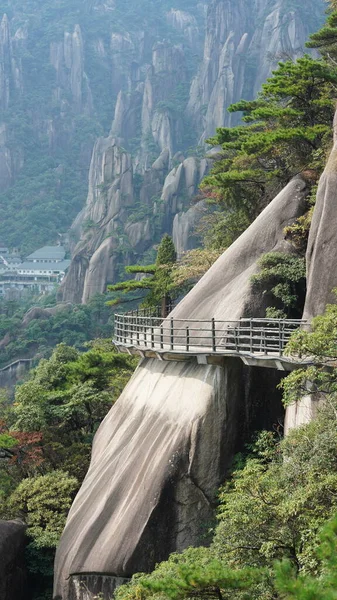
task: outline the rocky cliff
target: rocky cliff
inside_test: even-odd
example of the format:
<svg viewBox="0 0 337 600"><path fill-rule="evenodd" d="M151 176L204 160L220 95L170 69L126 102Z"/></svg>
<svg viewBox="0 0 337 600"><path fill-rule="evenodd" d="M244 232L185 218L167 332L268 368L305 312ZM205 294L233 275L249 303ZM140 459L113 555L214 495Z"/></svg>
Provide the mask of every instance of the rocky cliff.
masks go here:
<svg viewBox="0 0 337 600"><path fill-rule="evenodd" d="M253 8L248 0L212 0L209 5L197 4L195 13L172 9L166 13L167 22L180 36L180 44L173 44L172 40L156 41L148 53L149 63L132 62L125 71L124 87L118 93L110 136L99 140L95 146L90 167L89 190L86 206L72 225L73 263L63 285L62 296L64 300L86 302L95 292L102 291L120 275L123 265L136 261L158 241L164 232L172 233L179 255L197 243L194 232L205 207L192 202L209 164L199 146L218 126L234 124L233 118L227 111L228 106L241 98L252 98L278 61L286 56L295 58L302 53L311 25L305 10L290 2L285 6L280 0L255 2ZM125 34L113 36L113 46L121 58L126 51L144 57L144 39ZM199 70L193 74L189 50L199 54L204 34L204 49ZM319 1L311 0L311 16L316 27L323 9ZM205 35L201 22L206 11Z"/></svg>
<svg viewBox="0 0 337 600"><path fill-rule="evenodd" d="M233 125L238 116L225 112L229 105L241 98L250 98L255 97L263 83L280 60L286 57L296 58L303 53L305 43L313 23L319 23L322 8L321 3L313 1L301 8L298 3L286 3L282 0L276 0L272 2L257 0L248 3L244 0L233 1L229 0L212 0L208 10L204 57L198 73L192 83L187 112L198 129L202 140L214 134L216 127ZM307 13L311 13L310 20Z"/></svg>
<svg viewBox="0 0 337 600"><path fill-rule="evenodd" d="M0 226L1 241L11 246L20 246L23 251L45 241L55 241L60 233L65 232L85 202L88 172L94 143L100 135L108 135L115 110L111 134L132 153L134 164L150 165L164 147L168 147L171 157L178 147L183 147L186 130L183 120L183 111L191 77L202 49L204 26L204 5L194 0L189 0L186 11L181 9L179 0L173 9L171 2L164 2L157 11L151 0L129 1L127 9L122 1L108 2L71 0L66 6L55 7L53 1L29 0L24 3L5 0L0 7L5 13L0 15L0 201L2 208L2 222ZM12 220L13 210L18 220Z"/></svg>
<svg viewBox="0 0 337 600"><path fill-rule="evenodd" d="M27 568L25 562L25 548L27 544L27 539L25 533L26 527L21 521L0 521L0 596L1 600L22 600L26 597L27 589Z"/></svg>
<svg viewBox="0 0 337 600"><path fill-rule="evenodd" d="M166 558L170 553L200 543L203 525L211 519L215 505L215 495L233 455L249 428L254 428L254 417L268 426L283 413L276 385L281 376L277 371L247 368L237 359L227 359L219 366L199 364L196 359L185 362L167 362L154 359L144 359L121 396L102 424L95 438L91 464L86 478L70 512L56 558L55 598L66 600L71 597L83 600L80 591L72 597L69 589L73 589L80 576L85 576L86 585L95 582L95 591L103 591L103 577L100 590L91 574L103 574L111 579L127 577L136 572L151 570L155 563ZM274 200L233 246L227 250L204 277L171 314L180 319L216 317L218 321L256 315L265 309L265 300L254 293L251 276L258 271L257 260L263 253L274 251L294 252L294 248L285 239L284 228L304 213L308 187L301 177L294 179Z"/></svg>
<svg viewBox="0 0 337 600"><path fill-rule="evenodd" d="M336 218L337 157L337 111L334 121L334 144L325 169L320 179L318 188L316 201L308 243L306 260L307 264L307 283L308 289L303 318L310 320L314 317L323 313L327 304L336 302L336 295L334 291L337 287L337 251L335 243L335 238L337 225Z"/></svg>
<svg viewBox="0 0 337 600"><path fill-rule="evenodd" d="M166 0L158 5L151 0L130 0L127 7L121 0L110 2L70 0L67 5L56 8L51 0L4 1L1 6L0 52L0 171L1 241L26 251L48 242L54 243L75 219L71 232L71 246L74 251L74 266L62 292L65 300L86 299L116 279L122 266L148 252L166 231L173 233L180 252L197 242L190 235L199 213L191 209L191 200L206 169L200 144L219 126L233 122L226 110L229 104L243 97L252 98L277 61L285 56L295 57L302 51L309 32L317 27L324 9L321 0L311 0L304 10L293 0L285 3L280 0L249 0L176 1ZM110 195L114 205L120 179L117 151L127 155L131 168L126 195L120 190L120 207L111 218ZM104 215L102 232L97 232L101 223L92 217L93 196L98 205L96 212ZM101 170L103 154L111 162L104 174ZM74 291L74 272L79 279L79 291ZM114 239L101 245L113 230ZM161 169L152 166L160 156ZM178 167L187 159L191 161L182 169ZM93 191L92 181L101 187ZM96 252L94 267L89 265ZM87 184L91 160L89 191ZM108 263L98 267L104 258Z"/></svg>

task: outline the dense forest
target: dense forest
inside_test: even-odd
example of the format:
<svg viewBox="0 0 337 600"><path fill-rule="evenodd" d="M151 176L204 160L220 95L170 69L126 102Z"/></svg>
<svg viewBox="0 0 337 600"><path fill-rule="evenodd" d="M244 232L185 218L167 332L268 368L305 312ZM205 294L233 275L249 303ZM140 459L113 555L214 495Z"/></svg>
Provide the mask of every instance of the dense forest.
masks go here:
<svg viewBox="0 0 337 600"><path fill-rule="evenodd" d="M332 1L325 27L312 36L308 46L319 50L319 59L309 54L297 60L282 62L254 101L241 101L229 109L243 114L242 122L234 128L221 128L208 143L218 149L211 171L202 184L203 196L211 208L201 224L202 249L188 253L178 265L171 239L166 236L158 250L156 264L129 266L128 275L142 273L149 276L141 281L123 282L110 289L111 296L97 296L86 306L74 307L47 320L34 320L23 329L24 308L5 303L1 304L0 335L9 333L12 338L0 360L4 363L18 354L34 351L44 356L27 381L15 389L15 402L4 392L0 400L0 518L20 517L27 523L29 540L27 555L34 600L50 599L53 556L71 504L87 470L94 433L135 369L136 359L116 353L107 338L112 326L110 304L141 301L150 306L182 296L220 255L248 226L295 174L301 173L310 186L306 213L286 233L297 251L293 255L264 255L253 284L273 298L267 316L297 317L302 312L305 287L305 250L317 185L332 143L332 126L336 97L337 71L337 4ZM205 525L213 537L209 547L190 548L158 565L152 574L139 574L117 591L117 600L179 600L197 598L252 600L328 600L336 598L337 538L337 369L314 366L308 376L325 400L316 420L282 439L282 428L259 432L241 449L220 492L216 522ZM66 228L83 201L81 167L73 144L67 156L62 147L45 159L43 143L36 143L34 128L28 117L31 104L44 104L53 82L49 70L35 88L36 96L18 100L23 120L14 126L27 128L28 159L15 187L3 193L1 236L8 229L8 239L15 246L19 236L29 248L32 219L42 243L45 236L33 214L57 231ZM48 42L60 33L45 27L57 11L61 31L79 21L94 20L100 5L97 0L84 12L81 3L72 2L73 10L69 12L66 2L48 3L34 20L34 44L22 58L32 79L45 65L41 58ZM328 305L325 315L315 318L311 332L299 331L290 343L290 351L317 358L318 366L323 356L336 360L337 307ZM107 128L111 115L106 111L109 88L94 87L99 117L80 116L73 133L79 151L85 125L92 133L92 139ZM124 18L138 28L142 19L154 14L154 30L164 28L161 0L121 4L117 27L123 28ZM9 228L10 212L22 206L28 175L32 190L48 189L48 193L30 207L21 231ZM283 379L282 387L285 406L301 396L309 371L296 370ZM90 80L100 82L103 74L91 64ZM25 13L38 13L33 1L24 3ZM12 11L16 2L0 2L0 10ZM43 185L39 179L42 159L46 166ZM61 159L64 163L61 188L58 170ZM67 220L52 219L52 214L67 215ZM70 195L57 196L63 185ZM71 211L64 211L63 201L72 206Z"/></svg>

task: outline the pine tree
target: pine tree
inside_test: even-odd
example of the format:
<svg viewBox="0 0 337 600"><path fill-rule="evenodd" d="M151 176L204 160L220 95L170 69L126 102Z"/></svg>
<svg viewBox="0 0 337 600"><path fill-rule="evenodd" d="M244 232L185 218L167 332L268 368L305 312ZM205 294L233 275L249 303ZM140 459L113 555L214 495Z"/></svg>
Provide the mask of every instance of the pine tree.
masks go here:
<svg viewBox="0 0 337 600"><path fill-rule="evenodd" d="M142 306L147 307L156 307L161 306L161 315L164 319L171 309L172 303L172 298L173 282L171 277L172 269L176 261L176 252L172 238L167 234L165 234L158 248L156 263L152 265L145 266L141 265L134 265L130 266L125 269L128 274L135 274L150 275L139 281L134 279L124 281L108 287L109 291L115 292L118 291L123 291L123 296L109 303L113 306L121 303L135 300L134 298L130 298L126 295L136 290L148 290L149 294L143 299Z"/></svg>
<svg viewBox="0 0 337 600"><path fill-rule="evenodd" d="M204 181L202 187L212 203L225 214L223 226L223 246L234 240L226 240L226 227L236 238L293 176L301 172L311 181L315 181L322 170L325 156L325 148L331 138L331 126L334 110L335 87L337 83L337 67L306 55L295 62L289 61L279 64L278 68L267 81L257 99L253 101L242 101L229 107L229 112L241 112L243 124L233 128L221 128L217 130L217 135L208 141L213 146L221 145L222 150L210 174ZM233 233L233 225L236 221L238 229Z"/></svg>
<svg viewBox="0 0 337 600"><path fill-rule="evenodd" d="M324 58L333 65L336 66L337 54L337 0L331 0L330 5L330 13L324 26L317 32L310 36L310 40L307 44L307 47L318 49Z"/></svg>

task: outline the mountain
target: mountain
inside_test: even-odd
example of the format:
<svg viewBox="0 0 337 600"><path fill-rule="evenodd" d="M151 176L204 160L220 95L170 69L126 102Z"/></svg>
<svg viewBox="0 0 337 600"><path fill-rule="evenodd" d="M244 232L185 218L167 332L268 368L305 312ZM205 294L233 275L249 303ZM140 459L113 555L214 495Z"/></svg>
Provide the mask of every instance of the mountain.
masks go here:
<svg viewBox="0 0 337 600"><path fill-rule="evenodd" d="M322 0L312 0L304 8L294 0L253 0L212 0L208 3L195 0L146 0L124 3L120 0L60 0L56 2L36 0L2 0L0 4L1 27L0 34L0 237L7 245L27 252L44 243L53 243L70 228L69 241L73 261L62 291L63 300L85 302L120 276L124 265L144 257L151 260L153 247L165 231L173 234L179 253L196 243L190 233L203 212L203 203L190 204L208 167L208 159L204 158L204 142L217 126L234 124L234 117L225 111L231 103L242 98L252 98L277 62L286 56L296 57L302 53L308 34L319 26L324 10Z"/></svg>

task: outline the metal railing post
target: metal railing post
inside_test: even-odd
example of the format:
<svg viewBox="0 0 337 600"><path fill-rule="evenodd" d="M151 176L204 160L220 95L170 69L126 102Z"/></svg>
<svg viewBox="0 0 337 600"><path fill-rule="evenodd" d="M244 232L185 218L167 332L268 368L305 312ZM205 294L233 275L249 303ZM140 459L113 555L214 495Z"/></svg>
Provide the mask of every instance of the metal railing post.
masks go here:
<svg viewBox="0 0 337 600"><path fill-rule="evenodd" d="M154 338L154 325L152 319L151 322L151 345L153 349L155 347Z"/></svg>
<svg viewBox="0 0 337 600"><path fill-rule="evenodd" d="M217 322L214 317L210 320L200 321L186 319L185 324L183 319L176 321L179 326L176 333L174 318L170 317L164 321L158 313L158 318L148 309L136 310L114 316L114 341L122 345L126 344L136 345L140 347L165 349L186 348L186 352L193 352L194 330L200 335L197 339L196 345L210 351L217 352L223 348L234 348L237 355L248 350L251 354L258 353L283 357L285 348L293 331L304 325L304 321L287 319L247 319L242 319L238 322L228 322L230 326L225 331L223 339L220 335L222 330L217 331ZM209 333L211 333L211 342L209 342Z"/></svg>
<svg viewBox="0 0 337 600"><path fill-rule="evenodd" d="M267 355L268 353L268 349L267 338L265 329L263 329L264 337L263 335L264 339L264 354Z"/></svg>
<svg viewBox="0 0 337 600"><path fill-rule="evenodd" d="M216 352L216 333L215 320L216 319L212 318L212 344L213 352Z"/></svg>
<svg viewBox="0 0 337 600"><path fill-rule="evenodd" d="M237 326L235 326L233 331L234 333L235 350L239 353L240 348L239 347L239 339L238 330Z"/></svg>

